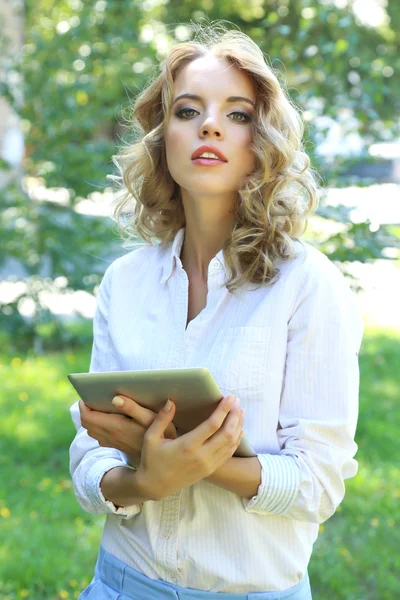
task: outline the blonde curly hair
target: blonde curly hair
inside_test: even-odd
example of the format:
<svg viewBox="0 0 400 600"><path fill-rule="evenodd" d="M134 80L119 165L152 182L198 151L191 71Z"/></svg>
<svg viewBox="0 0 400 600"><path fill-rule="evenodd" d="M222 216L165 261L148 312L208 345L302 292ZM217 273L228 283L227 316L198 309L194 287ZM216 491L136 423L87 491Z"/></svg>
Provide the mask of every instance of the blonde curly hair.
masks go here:
<svg viewBox="0 0 400 600"><path fill-rule="evenodd" d="M180 188L168 171L164 140L164 131L169 118L173 99L173 84L179 70L195 59L209 55L224 59L250 76L256 85L256 107L253 119L253 135L251 147L255 157L255 170L238 191L235 226L223 247L224 258L232 276L225 284L230 293L245 283L273 284L280 274L275 262L292 260L295 255L292 241L299 238L306 230L309 217L318 209L318 186L316 177L302 145L304 126L299 111L290 100L257 44L249 36L238 30L228 30L221 24L204 26L196 23L193 27L193 40L172 45L160 67L160 71L135 99L132 120L134 140L112 158L120 174L108 176L120 185L120 192L114 203L114 213L123 241L137 240L138 235L148 244L171 242L179 229L185 226L185 215L182 203Z"/></svg>

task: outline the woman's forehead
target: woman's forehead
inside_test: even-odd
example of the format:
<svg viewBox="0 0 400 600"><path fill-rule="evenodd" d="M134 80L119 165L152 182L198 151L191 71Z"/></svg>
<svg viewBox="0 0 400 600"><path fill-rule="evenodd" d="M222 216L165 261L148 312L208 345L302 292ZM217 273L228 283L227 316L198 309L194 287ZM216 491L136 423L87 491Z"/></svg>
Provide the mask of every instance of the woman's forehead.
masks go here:
<svg viewBox="0 0 400 600"><path fill-rule="evenodd" d="M186 93L198 94L200 90L204 93L208 91L221 92L223 96L240 95L245 95L254 101L256 96L254 82L250 76L233 65L226 60L218 57L210 56L197 58L183 67L177 75L174 82L174 88L175 96Z"/></svg>

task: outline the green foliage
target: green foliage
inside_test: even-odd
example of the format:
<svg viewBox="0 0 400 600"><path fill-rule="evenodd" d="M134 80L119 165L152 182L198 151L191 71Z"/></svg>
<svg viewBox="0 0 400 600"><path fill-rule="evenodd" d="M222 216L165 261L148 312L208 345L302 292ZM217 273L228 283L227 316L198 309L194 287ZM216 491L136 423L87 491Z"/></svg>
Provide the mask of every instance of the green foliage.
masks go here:
<svg viewBox="0 0 400 600"><path fill-rule="evenodd" d="M135 87L143 81L143 75L132 72L132 64L144 59L148 49L138 38L139 29L143 24L143 11L136 1L122 2L51 2L43 0L39 2L27 1L26 27L27 38L20 67L24 82L25 102L21 112L24 119L28 149L26 167L30 174L44 177L48 187L61 186L69 189L73 201L76 196L84 197L105 180L105 175L113 170L111 156L115 151L115 137L118 132L121 103L127 100L125 86L133 83Z"/></svg>
<svg viewBox="0 0 400 600"><path fill-rule="evenodd" d="M0 215L0 228L2 232L2 241L9 252L0 256L0 266L4 265L6 259L11 256L21 262L28 278L48 276L52 278L59 277L67 277L71 288L92 291L103 273L101 262L105 260L104 256L109 249L104 248L104 240L108 238L110 242L117 239L117 234L112 232L111 220L96 216L79 214L70 207L55 202L39 201L33 200L19 188L18 183L13 184L1 192L1 204L3 209ZM80 248L81 240L85 240L84 248Z"/></svg>
<svg viewBox="0 0 400 600"><path fill-rule="evenodd" d="M0 391L1 420L0 425L0 577L0 599L58 600L65 598L75 599L92 578L104 519L84 512L79 506L74 496L68 469L68 448L75 434L68 408L77 398L66 377L68 373L86 371L89 364L90 344L37 358L30 352L16 355L2 354L0 362L0 374L3 384ZM397 373L400 356L399 331L372 329L367 326L360 353L361 386L360 391L360 414L356 437L358 448L359 471L356 477L346 482L346 496L336 513L320 527L319 537L314 547L309 570L314 600L392 600L397 597L399 568L398 537L400 457L398 438L400 423L399 395L400 383Z"/></svg>
<svg viewBox="0 0 400 600"><path fill-rule="evenodd" d="M394 25L400 20L398 3L389 3L390 23L376 28L361 26L348 6L340 10L329 0L310 3L300 0L281 1L266 0L261 4L242 0L214 2L192 0L152 3L152 7L130 0L52 2L48 0L27 0L26 5L25 41L21 60L10 60L9 73L17 70L23 82L24 104L19 101L19 94L9 77L2 88L22 118L27 145L26 169L30 174L44 177L48 187L61 186L69 189L72 197L85 196L113 170L111 159L125 115L123 109L129 110L129 103L154 71L163 55L162 44L169 45L186 37L182 24L199 21L224 19L229 28L237 26L256 41L286 84L293 100L306 111L309 122L309 139L307 151L312 155L317 168L325 166L312 152L322 135L313 125L313 119L321 114L335 118L344 107L355 115L360 133L368 141L392 138L398 130L400 57L399 42ZM329 171L325 178L329 184Z"/></svg>
<svg viewBox="0 0 400 600"><path fill-rule="evenodd" d="M39 352L46 341L45 331L50 327L53 334L53 346L69 339L68 328L54 321L54 317L44 304L43 297L45 292L67 293L71 290L82 290L93 293L111 259L121 252L117 245L117 235L112 226L112 221L103 217L78 214L72 207L52 202L32 200L15 182L0 191L0 230L2 234L2 246L6 251L0 255L0 268L11 258L16 259L24 272L23 285L19 287L13 300L0 302L0 327L3 331L16 334L13 340L14 347L20 349L35 345ZM33 316L26 320L21 314L21 307L27 298L33 306Z"/></svg>
<svg viewBox="0 0 400 600"><path fill-rule="evenodd" d="M322 114L339 120L344 108L356 118L352 126L364 137L365 143L391 139L398 132L400 53L396 27L400 20L400 4L391 2L387 8L391 21L377 28L361 26L349 6L339 10L331 0L318 0L311 4L303 0L267 0L263 2L195 0L163 0L139 3L134 0L28 0L24 3L25 13L24 43L21 55L7 53L7 38L0 36L1 64L6 76L0 86L0 91L20 116L26 145L23 169L26 175L42 178L45 187L65 188L69 196L69 205L33 200L14 183L0 193L0 231L3 252L0 263L11 257L21 262L25 270L26 289L16 299L1 306L0 325L20 333L33 343L40 329L51 317L41 305L40 293L53 287L56 278L65 278L64 290L94 290L106 266L117 253L117 235L109 220L79 214L74 211L75 202L106 186L106 176L115 170L111 158L121 143L129 139L129 116L135 96L157 70L168 46L191 37L185 24L223 20L228 28L238 27L257 42L294 102L303 110L307 126L305 146L313 165L322 176L325 185L342 186L349 180L346 170L349 161L339 159L329 162L315 154L316 145L323 140L325 132L317 130L314 119ZM352 224L346 211L328 209L322 205L317 214L347 224L346 230L325 241L320 249L336 260L368 260L383 256L386 247L399 246L397 233L386 228L371 233L367 224ZM34 320L25 321L18 311L24 298L32 298L36 309ZM0 169L6 170L7 164L2 160Z"/></svg>
<svg viewBox="0 0 400 600"><path fill-rule="evenodd" d="M341 205L335 207L321 205L317 211L317 215L344 225L343 230L331 235L324 241L318 243L318 249L327 255L333 261L343 262L348 261L370 262L375 259L382 258L384 252L389 248L399 247L399 240L397 228L389 225L380 226L379 231L370 231L370 222L353 223L350 218L349 214L352 209Z"/></svg>

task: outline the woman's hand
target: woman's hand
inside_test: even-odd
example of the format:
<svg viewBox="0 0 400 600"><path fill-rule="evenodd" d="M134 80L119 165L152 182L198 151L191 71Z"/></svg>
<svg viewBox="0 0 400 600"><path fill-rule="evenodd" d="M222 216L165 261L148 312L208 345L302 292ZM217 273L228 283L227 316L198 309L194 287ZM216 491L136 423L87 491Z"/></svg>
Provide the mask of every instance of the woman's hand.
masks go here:
<svg viewBox="0 0 400 600"><path fill-rule="evenodd" d="M125 396L120 395L116 398L123 400L123 404L121 408L124 414L105 413L91 409L82 401L79 402L79 407L82 426L87 429L89 435L98 441L100 446L115 448L125 453L137 462L141 455L144 435L149 427L157 416L157 413L149 409L142 407L133 400ZM165 431L165 438L176 439L177 435L176 428L171 421ZM119 408L120 406L114 400L113 404Z"/></svg>
<svg viewBox="0 0 400 600"><path fill-rule="evenodd" d="M193 430L173 440L166 438L165 433L174 416L176 408L174 403L170 401L170 409L166 412L167 404L159 413L144 435L141 462L136 474L147 496L155 500L160 500L174 493L179 490L207 477L227 462L235 452L244 434L242 430L244 415L238 405L233 405L234 396L227 396L222 399L210 417Z"/></svg>

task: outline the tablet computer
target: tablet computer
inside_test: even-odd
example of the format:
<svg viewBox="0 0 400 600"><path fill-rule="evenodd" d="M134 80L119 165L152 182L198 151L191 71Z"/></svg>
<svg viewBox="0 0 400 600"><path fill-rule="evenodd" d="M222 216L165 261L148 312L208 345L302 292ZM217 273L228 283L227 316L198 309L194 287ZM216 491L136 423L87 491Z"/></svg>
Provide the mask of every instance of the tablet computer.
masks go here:
<svg viewBox="0 0 400 600"><path fill-rule="evenodd" d="M173 421L179 435L189 432L200 424L210 416L224 396L208 369L203 367L135 371L128 371L89 373L73 373L68 375L69 380L85 404L95 410L103 412L122 414L112 403L112 399L119 394L132 398L139 404L156 412L161 410L168 398L174 401L176 409ZM257 454L252 447L245 433L234 455L240 457L253 457Z"/></svg>

